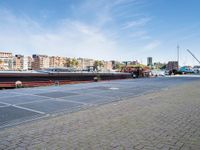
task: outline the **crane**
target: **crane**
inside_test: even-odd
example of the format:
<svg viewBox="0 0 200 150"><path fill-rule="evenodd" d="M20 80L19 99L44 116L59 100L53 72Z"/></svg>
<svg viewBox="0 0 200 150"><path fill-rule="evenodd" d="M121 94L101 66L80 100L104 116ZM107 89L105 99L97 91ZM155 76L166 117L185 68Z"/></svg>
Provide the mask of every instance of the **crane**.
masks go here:
<svg viewBox="0 0 200 150"><path fill-rule="evenodd" d="M197 58L188 48L187 50L198 62L200 65L200 60L198 59Z"/></svg>

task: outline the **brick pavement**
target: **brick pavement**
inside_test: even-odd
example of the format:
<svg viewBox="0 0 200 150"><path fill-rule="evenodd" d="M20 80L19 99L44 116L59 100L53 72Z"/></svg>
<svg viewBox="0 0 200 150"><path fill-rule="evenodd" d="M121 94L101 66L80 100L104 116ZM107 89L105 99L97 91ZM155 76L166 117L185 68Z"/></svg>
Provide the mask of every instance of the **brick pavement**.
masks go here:
<svg viewBox="0 0 200 150"><path fill-rule="evenodd" d="M200 83L192 83L163 91L150 94L130 99L112 103L69 114L36 121L10 128L4 129L0 131L0 149L34 149L38 150L49 149L55 150L56 149L74 149L78 150L101 149L121 150L142 149L147 150L166 149L187 150L191 149L198 150L200 149Z"/></svg>

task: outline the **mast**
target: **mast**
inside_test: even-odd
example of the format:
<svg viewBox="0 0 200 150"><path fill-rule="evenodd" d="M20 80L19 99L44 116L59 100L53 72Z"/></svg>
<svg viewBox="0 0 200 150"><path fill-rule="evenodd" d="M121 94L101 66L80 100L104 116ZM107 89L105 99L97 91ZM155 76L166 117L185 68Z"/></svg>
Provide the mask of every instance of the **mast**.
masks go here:
<svg viewBox="0 0 200 150"><path fill-rule="evenodd" d="M179 60L180 54L179 56L180 50L180 48L178 44L177 46L177 56L178 68L179 70Z"/></svg>

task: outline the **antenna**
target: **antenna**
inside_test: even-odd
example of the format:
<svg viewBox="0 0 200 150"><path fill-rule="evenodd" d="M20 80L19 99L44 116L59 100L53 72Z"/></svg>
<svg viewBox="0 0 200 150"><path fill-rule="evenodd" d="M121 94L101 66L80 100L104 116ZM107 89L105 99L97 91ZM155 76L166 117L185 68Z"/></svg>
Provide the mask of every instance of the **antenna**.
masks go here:
<svg viewBox="0 0 200 150"><path fill-rule="evenodd" d="M177 57L178 67L179 69L179 57L180 57L179 55L180 51L179 53L180 49L179 45L177 45Z"/></svg>

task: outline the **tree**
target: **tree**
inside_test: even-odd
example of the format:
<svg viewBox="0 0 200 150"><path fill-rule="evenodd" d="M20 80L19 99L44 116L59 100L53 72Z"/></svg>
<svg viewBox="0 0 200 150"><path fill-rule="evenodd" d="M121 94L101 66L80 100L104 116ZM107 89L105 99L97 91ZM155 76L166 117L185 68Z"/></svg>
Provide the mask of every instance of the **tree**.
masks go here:
<svg viewBox="0 0 200 150"><path fill-rule="evenodd" d="M67 58L65 62L65 66L68 67L77 67L78 66L78 62L74 57L73 59Z"/></svg>
<svg viewBox="0 0 200 150"><path fill-rule="evenodd" d="M2 67L3 62L0 58L0 70L3 69L3 65Z"/></svg>
<svg viewBox="0 0 200 150"><path fill-rule="evenodd" d="M73 58L70 63L70 67L78 67L78 63L79 64L77 60L74 58Z"/></svg>
<svg viewBox="0 0 200 150"><path fill-rule="evenodd" d="M100 61L96 60L93 65L94 66L94 70L100 71L98 70L102 68L101 67L105 66L104 65L102 61Z"/></svg>
<svg viewBox="0 0 200 150"><path fill-rule="evenodd" d="M70 67L70 58L66 58L65 62L64 63L65 68L66 67Z"/></svg>

